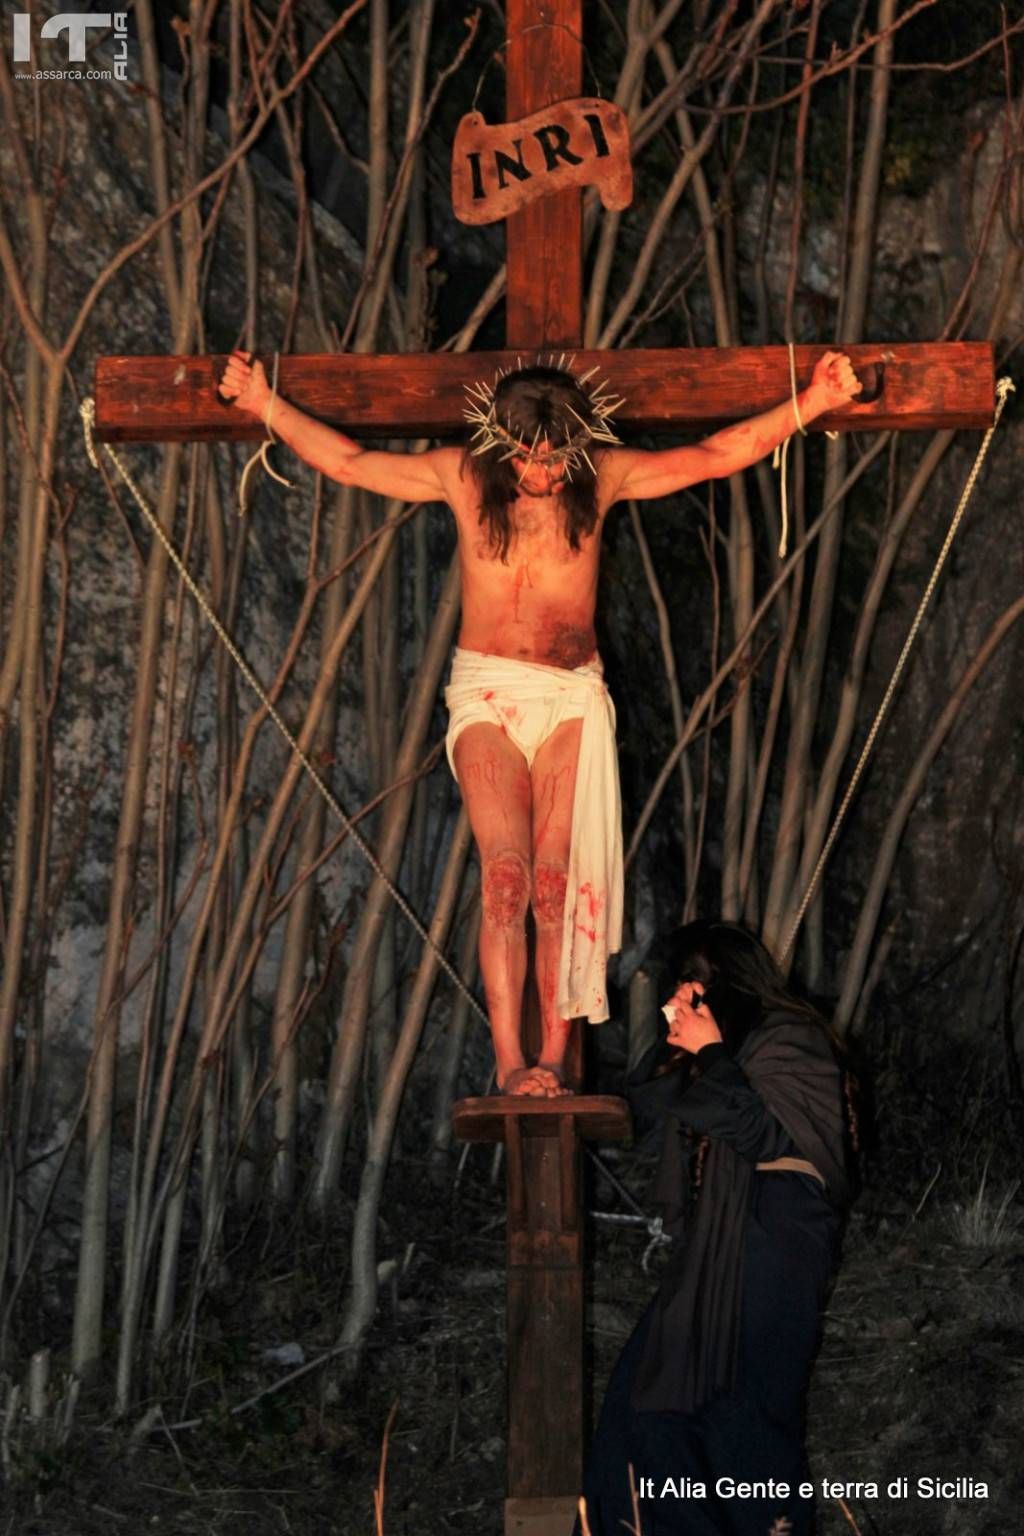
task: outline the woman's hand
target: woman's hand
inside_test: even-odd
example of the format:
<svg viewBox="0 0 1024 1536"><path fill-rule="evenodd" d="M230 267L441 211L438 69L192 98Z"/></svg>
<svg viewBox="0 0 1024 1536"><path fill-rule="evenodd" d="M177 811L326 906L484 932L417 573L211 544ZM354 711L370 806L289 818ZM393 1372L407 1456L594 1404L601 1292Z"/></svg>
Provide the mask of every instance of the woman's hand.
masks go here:
<svg viewBox="0 0 1024 1536"><path fill-rule="evenodd" d="M252 353L236 349L232 353L217 390L223 399L233 400L238 407L260 418L270 397L270 390L263 365L258 360L252 363Z"/></svg>
<svg viewBox="0 0 1024 1536"><path fill-rule="evenodd" d="M704 1001L701 985L690 980L682 983L663 1010L669 1022L668 1042L694 1055L702 1046L722 1041L721 1033L712 1013Z"/></svg>

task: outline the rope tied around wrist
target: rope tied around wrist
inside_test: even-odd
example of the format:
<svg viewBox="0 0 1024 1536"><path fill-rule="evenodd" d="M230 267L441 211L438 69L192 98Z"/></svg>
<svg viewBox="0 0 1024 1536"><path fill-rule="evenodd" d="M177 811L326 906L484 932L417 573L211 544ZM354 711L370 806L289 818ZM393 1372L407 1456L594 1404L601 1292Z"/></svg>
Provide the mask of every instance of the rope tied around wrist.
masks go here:
<svg viewBox="0 0 1024 1536"><path fill-rule="evenodd" d="M243 516L247 510L246 491L249 475L258 461L270 477L287 488L294 488L293 482L277 472L269 462L267 455L270 448L278 444L271 425L274 405L277 396L278 376L280 353L275 350L273 363L270 400L265 423L267 435L262 444L249 459L243 469L239 485L239 500L238 515Z"/></svg>
<svg viewBox="0 0 1024 1536"><path fill-rule="evenodd" d="M786 558L788 542L787 460L789 443L794 434L790 434L774 449L772 467L780 471L780 499L781 521L778 555L780 561ZM802 437L808 435L799 410L796 378L794 342L787 341L792 403L797 426ZM840 435L834 430L828 430L825 435L832 441Z"/></svg>
<svg viewBox="0 0 1024 1536"><path fill-rule="evenodd" d="M373 849L362 836L287 725L213 609L208 599L194 579L120 456L108 442L103 447L120 474L153 533L160 543L222 645L334 816L387 891L391 899L479 1019L489 1026L488 1015L476 997L382 865ZM94 433L95 401L88 396L80 406L87 455L93 467L101 470ZM258 457L275 479L282 479L267 465L263 453L273 442L271 437L251 459L247 470ZM276 362L274 384L276 390Z"/></svg>

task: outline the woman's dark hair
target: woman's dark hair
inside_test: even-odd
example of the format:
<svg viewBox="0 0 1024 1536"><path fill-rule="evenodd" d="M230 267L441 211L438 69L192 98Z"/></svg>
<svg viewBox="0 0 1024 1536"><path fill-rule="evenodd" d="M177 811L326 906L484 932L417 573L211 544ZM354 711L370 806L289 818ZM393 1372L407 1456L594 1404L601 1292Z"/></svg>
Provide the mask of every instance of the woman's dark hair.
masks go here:
<svg viewBox="0 0 1024 1536"><path fill-rule="evenodd" d="M664 998L669 998L682 981L698 982L720 1027L729 1054L736 1052L748 1033L771 1011L803 1016L833 1035L820 1012L794 992L768 950L749 930L739 923L702 919L683 925L654 943L645 968L653 972Z"/></svg>
<svg viewBox="0 0 1024 1536"><path fill-rule="evenodd" d="M820 1028L829 1039L840 1066L848 1146L853 1170L860 1147L856 1078L847 1063L844 1045L825 1016L792 988L766 947L743 924L703 919L685 924L659 939L651 947L644 966L659 987L659 995L667 1000L684 980L698 982L720 1029L728 1053L734 1056L748 1034L771 1012L801 1017ZM658 1071L673 1071L693 1061L686 1052L678 1051ZM700 1158L696 1178L699 1184Z"/></svg>
<svg viewBox="0 0 1024 1536"><path fill-rule="evenodd" d="M561 369L539 365L516 370L502 378L495 387L495 408L499 423L529 445L537 433L556 447L581 430L575 411L586 422L594 414L588 396L573 375ZM490 549L506 563L513 532L511 507L517 496L519 475L510 458L503 461L500 447L476 457L466 454L480 492L480 524L486 528ZM573 550L579 550L581 536L591 534L597 522L596 477L585 463L573 469L559 493L564 511L566 539ZM591 459L596 462L596 445L584 444Z"/></svg>

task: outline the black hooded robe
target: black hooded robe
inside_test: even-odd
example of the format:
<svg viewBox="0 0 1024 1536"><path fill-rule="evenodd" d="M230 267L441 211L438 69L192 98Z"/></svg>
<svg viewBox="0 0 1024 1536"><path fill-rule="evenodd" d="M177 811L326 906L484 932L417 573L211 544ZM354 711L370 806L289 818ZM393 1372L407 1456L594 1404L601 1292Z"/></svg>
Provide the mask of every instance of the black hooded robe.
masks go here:
<svg viewBox="0 0 1024 1536"><path fill-rule="evenodd" d="M840 1069L825 1032L809 1019L772 1013L747 1038L734 1061L720 1043L698 1052L695 1081L678 1072L646 1080L656 1053L652 1051L634 1074L629 1094L637 1116L664 1121L664 1144L655 1193L670 1231L679 1234L688 1195L683 1128L711 1137L698 1199L658 1290L626 1345L612 1374L586 1468L583 1490L591 1536L619 1536L634 1523L629 1467L638 1490L641 1536L767 1536L774 1531L806 1536L814 1530L814 1499L798 1490L809 1481L804 1444L805 1395L820 1336L824 1300L836 1260L841 1206L849 1195L844 1158L844 1110ZM794 1171L755 1171L756 1162L797 1156L813 1163L827 1183ZM753 1493L736 1489L742 1483L762 1485Z"/></svg>

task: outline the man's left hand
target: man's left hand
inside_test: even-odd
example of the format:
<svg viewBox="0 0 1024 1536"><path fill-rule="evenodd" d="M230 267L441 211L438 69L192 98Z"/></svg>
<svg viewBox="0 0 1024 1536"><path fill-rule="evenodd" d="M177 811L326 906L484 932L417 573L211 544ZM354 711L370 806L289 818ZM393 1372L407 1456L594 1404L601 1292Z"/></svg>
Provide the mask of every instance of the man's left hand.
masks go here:
<svg viewBox="0 0 1024 1536"><path fill-rule="evenodd" d="M716 1020L703 999L701 984L687 981L682 983L666 1006L666 1015L671 1014L668 1033L668 1042L694 1055L702 1046L721 1041L722 1037Z"/></svg>
<svg viewBox="0 0 1024 1536"><path fill-rule="evenodd" d="M815 413L820 414L840 408L862 391L862 384L855 374L849 358L843 352L825 352L815 365L808 393L813 396Z"/></svg>

